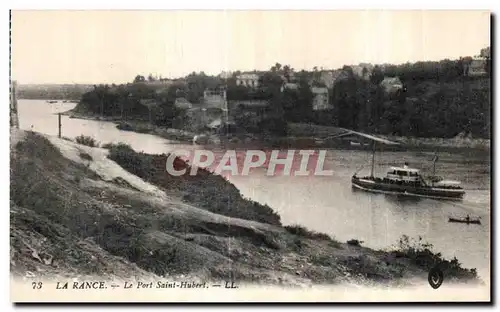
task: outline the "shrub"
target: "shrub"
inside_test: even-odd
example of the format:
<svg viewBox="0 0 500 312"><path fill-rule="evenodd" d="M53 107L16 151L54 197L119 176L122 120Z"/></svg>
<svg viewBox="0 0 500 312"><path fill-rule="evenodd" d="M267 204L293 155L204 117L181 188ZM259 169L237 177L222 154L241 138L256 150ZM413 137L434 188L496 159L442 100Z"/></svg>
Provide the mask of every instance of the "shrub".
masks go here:
<svg viewBox="0 0 500 312"><path fill-rule="evenodd" d="M76 143L92 147L98 147L99 144L98 143L95 139L89 136L84 136L83 134L75 138Z"/></svg>
<svg viewBox="0 0 500 312"><path fill-rule="evenodd" d="M178 176L172 176L166 172L166 162L168 155L152 155L136 152L129 146L120 142L119 144L109 144L109 153L108 158L114 161L126 170L150 183L158 186L169 191L180 192L180 196L186 201L198 207L218 214L277 225L281 225L279 215L274 212L269 206L260 204L243 198L237 188L223 177L210 173L207 169L200 168L195 176L188 175ZM180 158L176 158L173 165L177 170L184 169L189 172L192 167Z"/></svg>
<svg viewBox="0 0 500 312"><path fill-rule="evenodd" d="M132 131L135 129L129 124L124 122L120 122L120 123L116 125L116 128L120 130L127 131Z"/></svg>
<svg viewBox="0 0 500 312"><path fill-rule="evenodd" d="M322 254L314 254L310 256L309 257L309 261L314 264L317 265L329 267L329 266L333 266L335 263L334 259L330 256Z"/></svg>
<svg viewBox="0 0 500 312"><path fill-rule="evenodd" d="M471 269L462 268L461 265L455 257L450 261L443 258L441 253L433 253L433 245L422 241L422 237L418 236L418 240L410 239L407 235L403 235L399 240L397 245L393 253L396 257L403 257L408 259L413 263L425 270L429 270L434 267L439 266L443 273L447 278L474 279L478 279L477 271L475 268Z"/></svg>
<svg viewBox="0 0 500 312"><path fill-rule="evenodd" d="M110 144L108 158L114 161L128 171L142 178L147 180L151 178L154 174L157 169L151 165L152 158L148 155L142 153L138 153L133 150L130 145L122 143L116 144Z"/></svg>
<svg viewBox="0 0 500 312"><path fill-rule="evenodd" d="M100 146L105 149L109 149L113 146L115 145L112 143L106 143Z"/></svg>
<svg viewBox="0 0 500 312"><path fill-rule="evenodd" d="M350 239L352 240L348 240L347 243L349 245L360 247L362 246L360 245L364 242L362 241L360 241L356 239Z"/></svg>
<svg viewBox="0 0 500 312"><path fill-rule="evenodd" d="M289 225L284 227L288 232L295 235L313 239L323 240L327 240L331 241L332 239L329 235L309 230L302 226L298 225Z"/></svg>

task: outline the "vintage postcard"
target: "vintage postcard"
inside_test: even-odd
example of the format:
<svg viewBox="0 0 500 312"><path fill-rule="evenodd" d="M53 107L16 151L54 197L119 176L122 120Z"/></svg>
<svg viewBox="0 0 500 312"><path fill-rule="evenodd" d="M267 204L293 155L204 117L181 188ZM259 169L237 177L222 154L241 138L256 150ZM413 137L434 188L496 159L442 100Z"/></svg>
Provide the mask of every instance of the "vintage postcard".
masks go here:
<svg viewBox="0 0 500 312"><path fill-rule="evenodd" d="M76 11L12 10L11 14L10 153L10 287L12 302L491 302L491 94L492 90L491 13L487 11L389 11L264 11L236 10Z"/></svg>

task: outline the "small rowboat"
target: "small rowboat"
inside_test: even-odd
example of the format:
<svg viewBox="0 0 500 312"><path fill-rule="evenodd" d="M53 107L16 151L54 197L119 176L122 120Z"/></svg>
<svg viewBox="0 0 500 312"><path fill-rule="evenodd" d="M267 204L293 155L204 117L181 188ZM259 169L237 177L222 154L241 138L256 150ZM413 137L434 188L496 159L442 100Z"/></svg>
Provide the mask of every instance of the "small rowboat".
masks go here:
<svg viewBox="0 0 500 312"><path fill-rule="evenodd" d="M459 223L476 224L481 224L481 223L479 219L469 219L465 218L461 219L451 218L450 216L449 221L450 222Z"/></svg>

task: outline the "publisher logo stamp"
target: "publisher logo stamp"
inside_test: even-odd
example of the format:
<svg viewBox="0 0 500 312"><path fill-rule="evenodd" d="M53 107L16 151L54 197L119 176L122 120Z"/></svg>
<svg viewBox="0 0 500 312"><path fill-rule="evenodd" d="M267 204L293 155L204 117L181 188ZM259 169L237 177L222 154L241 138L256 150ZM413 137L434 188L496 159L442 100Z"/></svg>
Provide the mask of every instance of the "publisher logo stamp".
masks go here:
<svg viewBox="0 0 500 312"><path fill-rule="evenodd" d="M435 289L438 289L442 284L444 279L443 272L437 267L433 267L429 272L428 277L428 281L431 287Z"/></svg>

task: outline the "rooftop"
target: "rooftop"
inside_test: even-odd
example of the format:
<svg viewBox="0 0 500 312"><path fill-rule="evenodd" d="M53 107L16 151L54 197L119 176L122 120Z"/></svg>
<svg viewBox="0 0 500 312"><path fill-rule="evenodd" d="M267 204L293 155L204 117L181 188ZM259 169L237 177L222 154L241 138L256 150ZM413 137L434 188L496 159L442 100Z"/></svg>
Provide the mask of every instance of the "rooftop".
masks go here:
<svg viewBox="0 0 500 312"><path fill-rule="evenodd" d="M237 75L237 78L240 79L254 79L259 77L260 76L256 73L242 73L239 75Z"/></svg>
<svg viewBox="0 0 500 312"><path fill-rule="evenodd" d="M382 84L387 84L402 85L402 83L399 77L384 77L384 78L381 83Z"/></svg>
<svg viewBox="0 0 500 312"><path fill-rule="evenodd" d="M417 169L406 167L392 167L391 166L390 171L404 171L417 173L420 171Z"/></svg>

